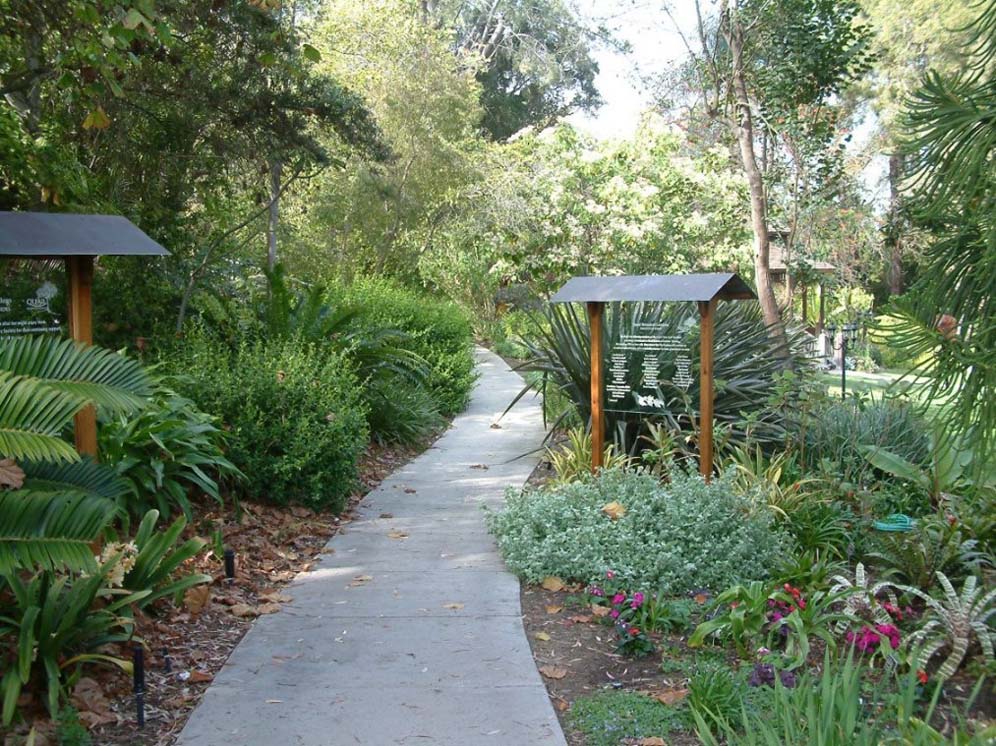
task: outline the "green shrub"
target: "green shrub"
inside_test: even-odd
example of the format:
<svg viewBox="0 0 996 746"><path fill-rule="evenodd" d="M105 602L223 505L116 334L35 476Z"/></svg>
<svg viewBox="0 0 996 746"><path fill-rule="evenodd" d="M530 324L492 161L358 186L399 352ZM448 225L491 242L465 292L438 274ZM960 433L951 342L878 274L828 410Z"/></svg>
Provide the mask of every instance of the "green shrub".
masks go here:
<svg viewBox="0 0 996 746"><path fill-rule="evenodd" d="M441 413L448 416L458 413L466 406L474 379L473 336L471 324L465 313L454 303L406 288L382 278L360 278L348 286L338 286L328 292L330 304L345 303L356 311L353 322L359 330L396 329L408 334L408 339L402 345L410 345L410 350L425 360L430 368L426 383L433 395Z"/></svg>
<svg viewBox="0 0 996 746"><path fill-rule="evenodd" d="M806 421L804 463L810 469L821 469L851 487L867 486L882 476L866 459L862 446L871 446L884 448L915 464L923 464L929 457L927 427L910 404L894 399L878 399L868 402L833 400Z"/></svg>
<svg viewBox="0 0 996 746"><path fill-rule="evenodd" d="M608 569L634 588L657 588L673 596L698 588L722 588L738 582L766 577L778 558L784 539L772 526L767 510L751 512L747 500L737 495L726 478L707 484L675 467L670 485L662 485L650 475L617 470L604 471L600 476L542 491L509 492L504 510L488 515L488 524L510 569L533 583L551 575L587 582L602 578ZM610 502L619 502L626 513L614 521L601 510Z"/></svg>
<svg viewBox="0 0 996 746"><path fill-rule="evenodd" d="M130 515L141 515L154 508L167 518L176 507L189 519L191 512L189 490L194 489L222 503L218 480L224 478L236 479L243 476L225 456L226 434L216 426L213 418L197 409L193 402L160 385L156 390L149 406L134 415L122 414L108 418L99 428L99 450L104 463L110 464L129 486L129 494L121 501Z"/></svg>
<svg viewBox="0 0 996 746"><path fill-rule="evenodd" d="M357 481L357 460L367 443L368 434L365 408L355 374L343 355L294 339L265 342L243 342L233 354L204 335L194 335L171 363L188 373L180 386L203 410L219 416L231 439L229 459L247 476L241 490L245 495L279 505L298 503L317 509L341 510Z"/></svg>

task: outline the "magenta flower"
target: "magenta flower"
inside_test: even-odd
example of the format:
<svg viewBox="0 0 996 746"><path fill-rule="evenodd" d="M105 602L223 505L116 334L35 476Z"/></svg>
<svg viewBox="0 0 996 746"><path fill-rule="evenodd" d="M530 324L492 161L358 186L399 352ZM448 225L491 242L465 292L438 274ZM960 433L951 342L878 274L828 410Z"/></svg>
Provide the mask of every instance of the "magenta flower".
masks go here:
<svg viewBox="0 0 996 746"><path fill-rule="evenodd" d="M613 609L610 613L611 618L616 619L618 619L620 615L620 611L616 609Z"/></svg>
<svg viewBox="0 0 996 746"><path fill-rule="evenodd" d="M615 573L613 571L609 570L606 573L606 578L608 579L612 579L615 577Z"/></svg>
<svg viewBox="0 0 996 746"><path fill-rule="evenodd" d="M592 586L589 591L591 595L598 597L604 596L604 591L600 588L596 586Z"/></svg>
<svg viewBox="0 0 996 746"><path fill-rule="evenodd" d="M634 594L631 603L631 607L634 609L638 609L643 603L645 598L643 593L638 592Z"/></svg>
<svg viewBox="0 0 996 746"><path fill-rule="evenodd" d="M618 593L613 597L612 602L615 606L621 604L626 600L626 595L622 593Z"/></svg>

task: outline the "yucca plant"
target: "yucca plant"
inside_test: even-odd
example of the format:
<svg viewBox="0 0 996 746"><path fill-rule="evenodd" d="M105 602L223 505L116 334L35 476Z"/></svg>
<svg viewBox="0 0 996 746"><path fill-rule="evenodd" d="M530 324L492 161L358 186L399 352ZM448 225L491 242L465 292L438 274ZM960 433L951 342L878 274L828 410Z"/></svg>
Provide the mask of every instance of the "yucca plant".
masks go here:
<svg viewBox="0 0 996 746"><path fill-rule="evenodd" d="M937 676L943 680L953 675L964 660L973 637L978 641L985 657L991 663L994 659L994 644L996 633L988 621L996 615L996 589L985 591L976 576L966 577L960 595L944 573L936 572L937 579L943 592L941 596L932 596L913 586L896 585L896 589L917 597L927 604L927 612L924 625L910 637L911 644L923 644L916 659L919 667L925 669L930 660L945 647L949 649L948 655L937 671Z"/></svg>
<svg viewBox="0 0 996 746"><path fill-rule="evenodd" d="M767 443L781 442L785 434L779 416L768 405L773 378L784 369L785 361L778 356L756 303L725 303L716 312L714 380L716 430L728 433L733 444L748 440ZM667 383L675 372L673 362L662 369L661 396L667 407L651 419L643 414L614 411L606 412L606 430L625 453L632 453L650 421L664 422L672 431L695 433L699 397L698 358L698 312L692 304L676 303L610 304L606 311L603 337L606 356L623 334L631 334L650 324L662 330L661 334L683 337L693 356L693 381L686 390ZM578 305L560 304L547 306L545 321L534 325L538 338L522 340L530 355L520 369L546 374L547 386L554 386L572 402L583 422L590 420L590 336L586 317ZM792 365L805 368L804 335L799 329L789 333ZM520 398L543 377L538 376L519 394ZM688 438L678 440L688 448ZM640 371L631 371L631 376L640 376ZM602 361L607 371L610 361Z"/></svg>
<svg viewBox="0 0 996 746"><path fill-rule="evenodd" d="M552 483L556 485L566 484L576 480L590 471L592 459L592 435L582 427L567 429L564 441L551 448L546 448L546 455L556 476ZM610 444L604 449L603 469L624 468L630 462L625 455L618 453L614 445Z"/></svg>
<svg viewBox="0 0 996 746"><path fill-rule="evenodd" d="M112 500L127 488L109 470L79 456L63 436L75 414L90 404L112 412L133 411L143 406L150 391L149 380L140 364L110 351L51 337L41 336L0 341L0 457L6 476L0 490L0 575L19 569L95 568L90 545L110 521L116 508Z"/></svg>

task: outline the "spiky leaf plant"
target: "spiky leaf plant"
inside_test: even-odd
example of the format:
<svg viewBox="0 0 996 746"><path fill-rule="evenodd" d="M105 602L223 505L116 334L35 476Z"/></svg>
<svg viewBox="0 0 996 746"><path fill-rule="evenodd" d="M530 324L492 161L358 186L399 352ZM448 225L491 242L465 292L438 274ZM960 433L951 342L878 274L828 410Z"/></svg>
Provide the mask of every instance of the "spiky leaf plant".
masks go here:
<svg viewBox="0 0 996 746"><path fill-rule="evenodd" d="M885 595L892 606L898 606L897 600L892 590L892 584L886 582L872 583L862 562L856 565L853 578L840 574L833 576L830 594L844 593L848 594L844 603L843 612L850 620L859 621L861 612L867 612L877 624L892 624L892 618L877 600L878 595ZM841 620L834 628L839 635L844 632L848 624L847 620Z"/></svg>
<svg viewBox="0 0 996 746"><path fill-rule="evenodd" d="M976 576L966 577L960 595L950 581L942 572L936 572L937 579L944 595L930 595L915 587L900 585L895 586L897 590L916 596L927 604L927 614L924 625L911 636L910 645L922 644L917 661L920 668L925 668L931 659L945 648L949 650L948 655L937 671L937 675L942 681L952 676L964 660L973 637L978 641L988 662L994 661L994 642L996 638L996 632L988 622L996 613L996 589L985 591Z"/></svg>

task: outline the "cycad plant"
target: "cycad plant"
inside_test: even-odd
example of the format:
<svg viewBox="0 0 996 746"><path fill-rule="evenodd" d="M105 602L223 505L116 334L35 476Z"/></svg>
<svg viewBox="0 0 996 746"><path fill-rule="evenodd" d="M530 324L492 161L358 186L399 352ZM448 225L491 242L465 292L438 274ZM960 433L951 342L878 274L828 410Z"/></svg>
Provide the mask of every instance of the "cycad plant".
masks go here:
<svg viewBox="0 0 996 746"><path fill-rule="evenodd" d="M714 414L718 431L727 433L731 443L757 442L774 443L783 441L786 435L778 413L769 405L775 377L784 370L786 362L777 354L756 302L722 303L716 312L714 367L715 395ZM698 358L699 354L698 311L693 303L641 303L611 304L606 308L603 336L605 355L603 370L610 370L609 354L620 338L653 326L662 335L683 338L692 358L692 381L686 390L669 382L676 372L673 359L662 367L660 397L665 401L665 408L651 418L641 413L614 411L606 412L606 431L626 454L634 452L652 420L666 424L669 430L690 435L696 431L699 402ZM521 341L528 350L528 359L520 369L544 374L548 386L556 386L574 405L583 421L590 421L590 335L583 309L574 304L548 305L545 321L533 325L539 337ZM801 330L789 330L791 364L800 369L806 368L805 338ZM695 449L687 437L678 439L678 445ZM639 377L640 370L630 370L630 377ZM530 381L542 381L544 376L533 376Z"/></svg>
<svg viewBox="0 0 996 746"><path fill-rule="evenodd" d="M149 380L140 364L110 351L52 337L37 336L0 341L0 462L4 477L0 481L0 574L7 574L19 568L42 569L96 569L90 546L110 521L116 508L113 501L128 489L110 470L81 457L63 437L75 414L91 404L111 412L134 411L142 406L150 392Z"/></svg>

